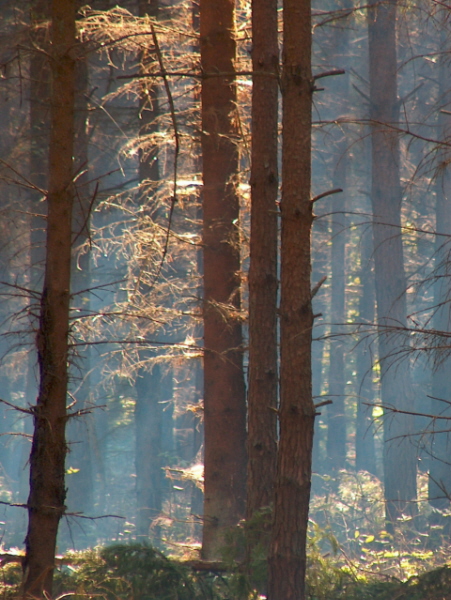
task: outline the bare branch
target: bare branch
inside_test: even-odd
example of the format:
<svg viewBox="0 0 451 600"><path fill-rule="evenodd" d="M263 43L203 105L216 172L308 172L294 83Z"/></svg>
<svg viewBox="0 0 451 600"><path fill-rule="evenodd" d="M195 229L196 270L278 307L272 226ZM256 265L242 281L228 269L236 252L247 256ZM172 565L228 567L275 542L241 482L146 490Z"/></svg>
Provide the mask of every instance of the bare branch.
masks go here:
<svg viewBox="0 0 451 600"><path fill-rule="evenodd" d="M325 197L343 192L343 189L339 188L334 188L334 189L324 192L316 196L311 199L312 204L321 199Z"/></svg>
<svg viewBox="0 0 451 600"><path fill-rule="evenodd" d="M343 69L336 69L334 70L326 71L313 76L313 80L316 81L319 79L327 77L341 75L346 73L347 72Z"/></svg>
<svg viewBox="0 0 451 600"><path fill-rule="evenodd" d="M311 292L311 298L314 299L312 298L316 295L323 284L327 279L327 276L323 276L315 285L312 289Z"/></svg>

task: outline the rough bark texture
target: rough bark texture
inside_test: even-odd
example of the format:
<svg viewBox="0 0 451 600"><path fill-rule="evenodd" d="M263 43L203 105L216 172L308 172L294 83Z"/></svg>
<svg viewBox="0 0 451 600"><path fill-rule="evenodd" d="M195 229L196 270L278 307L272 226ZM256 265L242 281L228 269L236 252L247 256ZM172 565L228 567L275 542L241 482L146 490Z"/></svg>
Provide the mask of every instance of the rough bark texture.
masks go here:
<svg viewBox="0 0 451 600"><path fill-rule="evenodd" d="M303 600L305 596L306 540L311 480L311 460L315 411L312 399L311 376L311 347L313 319L311 306L310 273L311 268L310 243L312 220L312 207L310 199L311 161L311 115L313 82L311 72L311 9L309 0L285 0L283 8L284 36L282 77L283 117L282 174L283 187L281 207L282 227L281 250L280 353L280 433L275 490L274 519L269 559L269 600Z"/></svg>
<svg viewBox="0 0 451 600"><path fill-rule="evenodd" d="M406 282L404 268L400 215L402 196L399 168L399 136L393 128L397 124L399 107L397 95L396 15L397 9L396 1L391 0L386 3L376 3L368 12L370 71L370 114L372 129L372 181L373 231L377 309L377 320L379 332L379 353L381 369L381 395L383 405L409 411L413 406L413 395L408 358L399 356L399 348L408 346L403 330L406 324ZM416 450L409 435L413 430L413 419L406 415L394 414L387 411L384 423L384 478L387 522L392 523L405 512L412 512L416 495Z"/></svg>
<svg viewBox="0 0 451 600"><path fill-rule="evenodd" d="M234 32L234 2L230 0L200 0L200 32L201 64L204 76L202 86L203 221L204 313L204 363L205 467L203 557L207 559L218 558L225 531L244 516L246 468L245 429L245 392L242 361L242 333L239 318L232 313L240 308L239 279L240 264L238 227L239 207L234 178L238 167L237 134L234 113L236 101L234 70L235 47Z"/></svg>
<svg viewBox="0 0 451 600"><path fill-rule="evenodd" d="M65 440L68 347L70 283L72 206L73 195L72 186L73 167L75 62L73 54L75 45L75 0L53 0L52 5L52 64L53 86L52 90L47 233L45 277L41 303L40 324L37 339L40 379L38 399L34 409L34 431L30 462L30 493L28 501L29 524L25 542L26 550L23 592L25 597L42 597L44 592L51 596L56 542L58 526L65 509L65 485L64 481L66 446Z"/></svg>
<svg viewBox="0 0 451 600"><path fill-rule="evenodd" d="M87 249L90 233L90 211L91 197L89 191L88 152L88 104L87 100L88 88L88 65L86 59L79 59L76 65L75 128L75 155L74 171L77 176L73 215L74 246L72 252L72 276L71 285L75 308L80 319L91 314L91 301L89 289L91 285L90 253ZM87 414L82 418L69 421L67 432L69 451L67 462L72 471L68 479L67 502L69 512L80 512L86 515L92 514L94 499L94 477L92 431L92 415ZM82 376L78 381L73 394L76 400L75 410L86 410L92 406L91 392L92 388L90 347L80 347L77 352L77 363L83 365ZM77 528L71 535L76 538L84 533Z"/></svg>
<svg viewBox="0 0 451 600"><path fill-rule="evenodd" d="M277 360L277 248L278 241L276 203L278 190L277 142L278 130L278 25L276 0L254 0L252 6L252 58L253 70L252 113L251 216L249 284L249 373L248 406L248 470L246 515L249 520L257 509L271 505L273 499L277 444L277 423L276 410L278 393Z"/></svg>

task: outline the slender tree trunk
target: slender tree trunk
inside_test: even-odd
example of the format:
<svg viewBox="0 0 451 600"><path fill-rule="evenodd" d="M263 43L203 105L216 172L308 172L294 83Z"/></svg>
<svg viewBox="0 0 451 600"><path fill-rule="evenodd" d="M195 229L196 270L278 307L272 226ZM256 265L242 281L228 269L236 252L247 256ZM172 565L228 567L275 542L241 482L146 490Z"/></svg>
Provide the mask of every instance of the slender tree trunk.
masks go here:
<svg viewBox="0 0 451 600"><path fill-rule="evenodd" d="M346 252L346 181L348 162L346 155L347 149L347 137L336 142L334 149L337 154L335 170L334 186L345 190L343 194L336 196L332 201L332 213L331 285L331 337L330 344L329 393L332 404L327 407L328 423L327 452L328 463L332 473L337 476L340 469L344 469L346 465L346 440L345 389L345 344L343 334L343 326L346 320L345 305L346 276L345 271Z"/></svg>
<svg viewBox="0 0 451 600"><path fill-rule="evenodd" d="M277 144L278 132L278 24L276 0L254 0L252 6L252 51L253 77L252 102L251 213L249 284L249 378L248 401L248 443L247 518L251 519L254 512L271 504L273 499L277 444L277 423L276 412L278 392L277 343L277 258L278 230L276 207L278 188Z"/></svg>
<svg viewBox="0 0 451 600"><path fill-rule="evenodd" d="M398 134L394 128L398 122L396 31L397 0L390 0L385 3L376 2L368 12L370 71L370 114L372 130L372 181L373 231L377 309L377 319L379 334L379 353L381 369L381 394L383 406L409 411L413 405L413 393L410 375L409 357L399 357L399 347L408 345L403 329L406 325L406 281L404 269L400 214L402 198L399 168L400 155ZM413 418L407 415L395 414L387 410L384 423L384 478L387 522L392 524L405 512L411 513L415 509L416 489L416 450L409 435L413 433Z"/></svg>
<svg viewBox="0 0 451 600"><path fill-rule="evenodd" d="M40 321L37 342L40 376L40 383L37 404L33 407L34 427L33 443L30 458L30 493L28 501L29 524L25 542L26 554L24 565L24 597L42 597L45 593L51 596L56 542L59 522L65 510L65 457L66 453L65 428L67 418L66 403L68 376L68 351L72 211L73 197L72 183L73 173L75 68L75 0L52 0L52 94L49 160L49 177L46 257L44 285L41 302Z"/></svg>
<svg viewBox="0 0 451 600"><path fill-rule="evenodd" d="M312 232L312 281L315 286L327 273L330 259L330 251L326 241L329 237L328 228L330 220L325 218L316 220L313 225ZM323 366L325 350L324 338L326 331L323 319L319 319L313 328L312 355L312 386L313 398L315 402L320 402L325 375ZM315 418L312 466L314 473L322 473L326 467L322 450L322 438L326 438L327 429L321 427L319 418ZM326 294L322 287L313 300L313 306L314 314L326 315L329 302ZM327 409L322 409L321 414L323 423L327 418Z"/></svg>
<svg viewBox="0 0 451 600"><path fill-rule="evenodd" d="M144 539L151 537L155 545L160 544L160 530L157 526L151 530L152 522L162 511L163 493L162 448L163 434L162 372L159 364L152 367L151 360L154 356L154 351L140 350L140 361L144 366L139 369L136 384L137 397L135 411L136 448L135 455L137 514L136 525L137 537ZM157 86L144 80L142 86L139 111L140 119L140 134L143 138L143 147L140 152L139 175L141 184L146 191L142 193L142 202L146 203L146 197L154 194L160 178L158 148L154 147L150 148L150 143L144 141L145 136L151 136L157 129L156 120L159 114L159 96ZM147 15L154 19L158 16L159 6L158 0L139 0L138 5L140 17ZM154 56L144 51L141 56L141 72L147 72L150 64L155 60ZM158 211L147 210L146 213L151 219L158 220ZM146 286L142 284L140 292L145 295L148 290Z"/></svg>
<svg viewBox="0 0 451 600"><path fill-rule="evenodd" d="M373 246L369 231L364 231L360 243L360 285L359 308L359 320L363 325L363 332L357 348L356 361L357 382L359 386L358 391L355 446L356 458L356 471L365 470L377 476L374 436L374 424L372 416L372 403L374 399L372 373L374 358L372 351L372 339L368 330L373 326L375 315L375 296L373 262Z"/></svg>
<svg viewBox="0 0 451 600"><path fill-rule="evenodd" d="M155 544L159 545L160 532L159 528L150 529L153 521L160 514L162 507L162 494L163 476L161 455L162 451L162 425L161 380L160 366L156 363L151 373L145 369L140 370L136 383L137 399L135 411L136 431L136 449L135 453L136 475L137 512L136 531L138 538L148 540L150 536Z"/></svg>
<svg viewBox="0 0 451 600"><path fill-rule="evenodd" d="M451 246L451 174L450 164L451 153L445 144L438 154L436 189L436 218L434 302L435 310L433 324L436 331L445 333L446 338L439 334L436 343L438 347L434 357L434 369L432 381L431 415L451 416L449 380L451 361L447 351L449 334L451 330L451 316L450 293L451 262L450 258ZM438 421L434 428L437 432L433 433L429 478L429 503L436 509L443 510L449 508L451 495L451 434L443 421ZM443 20L440 49L439 80L439 90L440 108L438 120L439 135L442 140L449 143L451 132L451 116L442 110L450 111L451 95L448 84L450 76L449 56L442 53L449 48L449 37L446 32L450 12L443 7Z"/></svg>
<svg viewBox="0 0 451 600"><path fill-rule="evenodd" d="M238 222L239 208L235 177L238 169L237 133L234 115L236 103L236 91L234 71L235 47L234 0L200 0L200 31L201 65L204 76L202 82L203 223L204 311L204 381L205 467L203 553L204 559L216 559L223 544L225 531L245 515L246 455L245 391L243 369L242 330L240 320L236 313L240 310L240 263Z"/></svg>
<svg viewBox="0 0 451 600"><path fill-rule="evenodd" d="M311 269L310 242L312 222L312 205L310 197L311 177L311 118L313 83L311 71L311 6L309 0L285 0L283 7L284 34L282 76L281 82L283 105L282 179L283 185L281 208L282 231L281 250L280 353L280 407L279 412L280 432L275 489L274 519L269 559L269 600L305 600L306 542L311 481L311 465L315 411L312 399L311 370L311 347L313 319L311 301L310 278Z"/></svg>

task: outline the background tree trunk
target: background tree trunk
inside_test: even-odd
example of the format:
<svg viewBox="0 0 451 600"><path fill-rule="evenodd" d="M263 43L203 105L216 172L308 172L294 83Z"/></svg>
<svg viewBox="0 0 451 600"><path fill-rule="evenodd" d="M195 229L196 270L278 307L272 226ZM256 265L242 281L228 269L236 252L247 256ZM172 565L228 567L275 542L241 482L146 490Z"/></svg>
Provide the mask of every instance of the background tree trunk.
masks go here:
<svg viewBox="0 0 451 600"><path fill-rule="evenodd" d="M52 28L52 88L51 125L49 155L49 182L45 276L41 304L40 322L37 343L40 374L39 396L33 409L34 431L30 462L30 492L28 502L29 525L25 542L26 550L23 591L25 597L42 597L44 592L51 597L56 543L59 522L65 510L65 463L66 447L65 438L67 385L68 381L68 347L73 191L72 187L73 169L75 75L75 0L53 0L51 8Z"/></svg>
<svg viewBox="0 0 451 600"><path fill-rule="evenodd" d="M368 329L373 327L375 315L375 299L373 257L373 246L370 231L364 230L360 242L360 289L358 315L362 324L362 334L356 349L356 366L358 389L355 446L356 458L356 471L365 470L377 476L374 436L375 430L372 414L372 404L374 400L373 383L373 366L375 359L372 350L372 336Z"/></svg>
<svg viewBox="0 0 451 600"><path fill-rule="evenodd" d="M160 530L157 526L151 532L152 523L160 513L162 509L162 492L163 482L162 459L162 446L163 414L162 410L161 369L160 365L156 364L150 373L147 368L140 371L135 384L137 395L135 411L136 433L136 445L135 454L137 507L136 534L139 539L147 540L151 538L154 545L158 546L160 541Z"/></svg>
<svg viewBox="0 0 451 600"><path fill-rule="evenodd" d="M160 365L152 365L152 358L155 358L155 352L143 349L139 351L140 361L143 366L139 369L136 381L135 430L136 437L135 456L137 513L136 524L137 537L144 540L151 538L153 543L158 546L160 542L160 528L156 527L151 530L152 522L162 511L164 475L162 469L163 403L162 369ZM143 190L140 202L145 205L148 201L147 196L152 198L156 191L160 178L158 147L150 147L150 143L145 141L140 153L139 176ZM141 90L139 111L141 136L150 136L158 130L156 119L160 113L158 86L143 79ZM159 9L158 0L139 0L138 7L140 16L158 17ZM141 72L146 73L155 59L152 54L143 52L141 56ZM158 211L152 211L144 206L144 213L152 219L158 219ZM149 292L146 286L141 284L140 292L145 295ZM144 257L143 270L147 262L153 257Z"/></svg>
<svg viewBox="0 0 451 600"><path fill-rule="evenodd" d="M451 279L451 242L449 238L451 231L451 171L450 166L451 154L449 147L445 145L439 150L436 181L436 223L434 289L434 298L435 312L433 320L434 329L445 334L444 338L439 335L436 343L438 347L434 357L434 369L432 377L431 415L451 416L449 381L451 362L448 351L448 336L451 330L450 277ZM435 509L443 510L449 507L451 495L451 435L444 421L439 421L435 424L432 439L432 456L430 461L429 502ZM444 142L449 144L451 133L451 116L442 110L449 111L451 101L449 56L446 52L449 48L449 35L444 24L441 34L439 61L439 95L440 109L438 119L439 136ZM443 22L448 24L449 10L443 7ZM440 521L439 515L435 515L436 519Z"/></svg>
<svg viewBox="0 0 451 600"><path fill-rule="evenodd" d="M234 115L236 103L236 92L234 71L235 43L234 0L200 0L200 34L201 64L204 77L202 81L203 229L204 309L204 394L205 456L204 521L202 554L205 559L216 559L223 544L225 531L243 518L245 507L246 457L245 389L243 371L242 331L239 314L240 296L239 206L235 178L238 168L237 130Z"/></svg>
<svg viewBox="0 0 451 600"><path fill-rule="evenodd" d="M400 181L399 137L395 129L399 119L399 104L397 96L396 20L397 8L396 0L385 3L374 3L368 13L370 89L370 113L372 132L372 181L373 231L377 312L381 374L381 396L383 405L409 411L413 406L413 393L410 376L409 356L399 356L400 347L407 348L409 343L403 329L406 325L406 288L401 229L401 213L402 191ZM407 415L394 414L387 410L384 422L384 478L387 522L392 524L405 512L414 512L416 494L416 450L409 435L413 433L413 418Z"/></svg>
<svg viewBox="0 0 451 600"><path fill-rule="evenodd" d="M281 207L282 227L281 237L280 366L280 407L279 412L280 432L275 489L274 519L269 559L269 600L303 600L305 596L306 542L311 482L311 465L315 411L312 399L311 368L311 348L313 319L311 301L310 278L311 271L310 240L312 221L312 205L310 197L311 175L311 118L313 83L311 71L311 6L309 0L285 0L283 7L284 37L281 87L283 102L282 180L283 186Z"/></svg>
<svg viewBox="0 0 451 600"><path fill-rule="evenodd" d="M328 464L334 477L346 466L346 440L345 389L345 342L343 334L343 327L346 320L346 230L346 186L348 165L347 152L347 138L345 136L335 142L334 147L336 154L333 184L333 188L340 188L345 191L332 199L332 211L331 288L331 325L329 381L329 394L332 404L327 407L328 424L327 453ZM338 94L339 99L345 94Z"/></svg>

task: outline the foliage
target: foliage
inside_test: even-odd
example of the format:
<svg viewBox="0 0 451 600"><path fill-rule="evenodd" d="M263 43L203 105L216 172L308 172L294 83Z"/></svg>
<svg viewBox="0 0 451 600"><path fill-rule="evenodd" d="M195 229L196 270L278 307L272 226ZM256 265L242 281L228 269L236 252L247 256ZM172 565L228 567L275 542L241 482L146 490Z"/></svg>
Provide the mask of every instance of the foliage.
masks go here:
<svg viewBox="0 0 451 600"><path fill-rule="evenodd" d="M266 526L270 512L266 510L256 516L252 523L253 533L243 522L231 535L223 556L228 561L229 574L221 576L213 572L196 572L184 561L167 557L153 547L141 544L114 545L66 555L55 575L55 597L85 598L99 598L103 600L253 600L264 597L266 577L266 562L264 544L260 544L251 555L250 568L246 573L237 553L243 553L247 535L253 536L258 525ZM448 597L451 584L451 567L443 566L402 581L392 576L360 571L356 562L352 568L343 565L336 540L329 530L311 522L309 535L307 581L307 599L312 600L413 600L443 600ZM21 567L16 563L6 563L0 569L0 598L7 600L17 597L21 576Z"/></svg>
<svg viewBox="0 0 451 600"><path fill-rule="evenodd" d="M330 596L330 600L392 600L396 597L396 600L444 600L449 597L449 591L451 583L451 569L447 566L425 573L420 576L411 578L405 582L387 581L354 582L345 587L334 596Z"/></svg>
<svg viewBox="0 0 451 600"><path fill-rule="evenodd" d="M7 562L2 565L0 569L0 597L3 600L17 598L17 591L22 579L22 570L20 565L15 562Z"/></svg>
<svg viewBox="0 0 451 600"><path fill-rule="evenodd" d="M384 510L384 500L382 484L377 478L365 472L355 472L341 471L339 477L339 481L326 477L322 478L321 483L312 499L310 515L317 527L333 533L337 540L340 552L337 556L339 566L354 574L356 578L366 578L368 574L390 577L405 581L427 570L442 566L449 558L448 544L445 533L445 526L429 525L431 509L427 501L427 476L423 474L418 478L419 498L416 517L405 515L397 523L392 534L385 529Z"/></svg>
<svg viewBox="0 0 451 600"><path fill-rule="evenodd" d="M272 507L265 507L254 513L253 517L247 521L242 521L227 534L225 547L222 552L222 558L227 568L231 573L229 584L234 598L255 598L265 592L267 579L267 555L270 539L270 528L272 520Z"/></svg>
<svg viewBox="0 0 451 600"><path fill-rule="evenodd" d="M120 545L118 544L73 555L75 565L61 570L58 588L60 593L67 593L67 589L73 589L73 598L102 598L106 600L132 599L137 600L215 600L221 598L221 584L215 575L195 574L183 563L169 558L151 546L140 544Z"/></svg>
<svg viewBox="0 0 451 600"><path fill-rule="evenodd" d="M428 525L430 506L420 498L417 517L413 518L407 516L399 521L392 535L385 530L383 492L381 482L369 473L341 471L339 481L324 477L312 498L308 538L307 597L313 600L384 600L395 598L406 600L441 600L451 573L450 568L442 566L450 559L445 525L441 528L437 525ZM234 598L241 599L255 598L264 593L267 575L266 557L271 519L271 509L266 509L257 513L248 523L242 522L230 534L222 556L231 574L229 584ZM427 479L423 475L419 480L419 489L426 499ZM246 562L243 557L246 547L250 548Z"/></svg>

